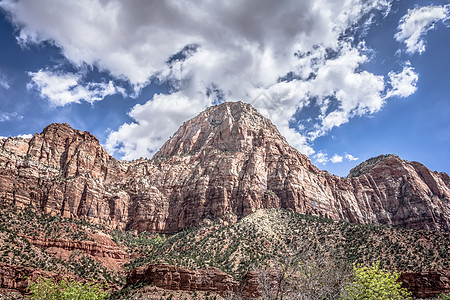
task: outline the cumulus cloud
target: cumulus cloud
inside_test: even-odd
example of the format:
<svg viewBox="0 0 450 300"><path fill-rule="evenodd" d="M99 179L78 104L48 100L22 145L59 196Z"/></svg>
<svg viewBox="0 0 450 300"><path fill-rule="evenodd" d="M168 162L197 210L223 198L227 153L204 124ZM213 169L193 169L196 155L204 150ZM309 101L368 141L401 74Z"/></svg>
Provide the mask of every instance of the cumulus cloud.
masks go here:
<svg viewBox="0 0 450 300"><path fill-rule="evenodd" d="M414 68L408 62L400 73L389 72L388 75L390 84L393 89L389 90L386 97L391 97L395 96L404 98L414 93L417 89L417 82L419 77L417 73L414 72Z"/></svg>
<svg viewBox="0 0 450 300"><path fill-rule="evenodd" d="M82 75L80 74L56 72L41 69L37 72L29 72L32 82L27 85L29 89L37 89L42 97L48 99L53 106L63 106L72 103L78 103L83 100L92 103L104 99L106 96L118 93L125 94L123 88L117 87L111 80L107 83L102 82L98 83L90 82L85 84L81 83Z"/></svg>
<svg viewBox="0 0 450 300"><path fill-rule="evenodd" d="M343 162L344 158L349 161L355 161L359 159L359 158L353 156L353 155L346 153L345 152L345 155L334 154L330 159L328 156L325 152L321 151L319 151L313 155L314 160L318 163L324 165L328 164L330 162L334 164Z"/></svg>
<svg viewBox="0 0 450 300"><path fill-rule="evenodd" d="M318 117L318 122L316 125L316 129L307 133L309 139L313 140L320 136L324 135L332 129L348 122L351 117L375 113L382 108L385 99L383 95L385 88L384 78L364 70L360 72L361 65L368 60L367 56L362 53L363 48L355 48L346 43L341 49L338 58L323 61L322 65L318 68L315 79L309 82L310 87L308 92L310 98L316 99L316 104L320 106L321 113ZM330 109L331 102L335 104L336 108Z"/></svg>
<svg viewBox="0 0 450 300"><path fill-rule="evenodd" d="M5 0L0 3L0 7L9 12L14 22L20 29L18 39L22 44L37 43L44 41L51 41L61 48L65 56L76 65L94 64L119 77L123 76L135 84L143 84L157 72L164 68L167 58L189 44L196 43L205 49L204 54L218 58L225 56L230 68L240 66L242 70L253 68L262 70L266 67L278 67L288 71L294 51L301 49L307 50L318 43L324 43L328 46L334 46L340 34L346 29L357 22L361 15L375 8L385 8L390 6L386 0L363 1L359 0L349 0L338 3L331 1L302 1L286 0L281 3L268 0L248 0L219 3L208 1L134 1L118 0L104 1L78 0L66 1L44 0L39 2L28 0ZM256 75L255 81L265 81L280 75L266 69L261 76ZM209 67L216 69L216 62L205 63L205 70ZM227 63L221 63L223 68Z"/></svg>
<svg viewBox="0 0 450 300"><path fill-rule="evenodd" d="M395 39L400 42L404 42L407 52L412 54L417 52L420 54L425 51L425 43L423 39L424 35L430 30L434 28L435 24L439 21L449 19L450 9L449 4L444 6L430 6L418 7L408 10L407 14L401 18L398 27L398 31L395 35Z"/></svg>
<svg viewBox="0 0 450 300"><path fill-rule="evenodd" d="M354 155L349 154L345 154L345 158L350 161L355 161L359 159L359 158L352 156Z"/></svg>
<svg viewBox="0 0 450 300"><path fill-rule="evenodd" d="M305 154L313 155L312 140L349 121L352 117L375 113L381 109L389 93L384 76L364 70L363 65L369 61L364 43L356 45L352 39L343 36L357 26L370 26L372 12L379 11L386 15L390 9L391 0L350 0L340 1L314 0L296 1L247 0L221 2L205 1L167 1L83 0L61 1L3 0L0 5L7 12L18 29L18 41L24 45L49 41L61 48L63 55L75 66L95 66L117 78L128 80L138 90L154 78L171 84L171 95L156 95L145 104L135 106L129 114L133 121L110 133L107 144L108 149L128 159L152 155L177 128L184 121L200 112L207 106L224 101L244 101L252 103L263 115L269 117L291 144ZM62 74L42 70L31 74L34 86L56 106L83 100L90 102L100 100L110 93L117 92L117 88L106 83L77 87L81 79L72 74ZM294 127L291 122L294 114L308 106L319 106L321 111L312 128ZM389 83L401 93L406 94L400 79L392 75Z"/></svg>
<svg viewBox="0 0 450 300"><path fill-rule="evenodd" d="M336 154L329 160L333 163L339 163L343 161L343 157L339 155Z"/></svg>
<svg viewBox="0 0 450 300"><path fill-rule="evenodd" d="M320 151L313 155L316 162L320 164L325 165L329 160L329 159L326 153Z"/></svg>
<svg viewBox="0 0 450 300"><path fill-rule="evenodd" d="M151 153L155 153L171 134L175 132L179 125L179 121L190 119L206 108L210 103L208 97L190 99L179 93L176 93L168 95L158 94L153 97L153 101L149 101L143 105L137 104L128 115L136 122L123 124L118 130L111 133L108 138L106 144L106 149L111 153L115 153L121 155L123 159L129 160L141 157L146 157ZM163 121L160 116L164 117Z"/></svg>

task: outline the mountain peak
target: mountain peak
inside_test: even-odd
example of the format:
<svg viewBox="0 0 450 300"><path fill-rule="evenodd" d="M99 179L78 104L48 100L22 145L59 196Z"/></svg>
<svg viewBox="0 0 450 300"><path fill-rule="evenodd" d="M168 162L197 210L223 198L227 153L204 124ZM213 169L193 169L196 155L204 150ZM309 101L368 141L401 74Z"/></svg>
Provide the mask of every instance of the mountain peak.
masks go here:
<svg viewBox="0 0 450 300"><path fill-rule="evenodd" d="M177 155L190 154L203 150L236 151L246 152L252 149L256 146L262 146L265 141L269 140L288 146L286 140L281 135L271 121L259 114L256 109L249 104L241 102L226 102L218 105L210 107L192 119L184 123L177 131L172 138L167 141L155 155L155 157L161 157Z"/></svg>
<svg viewBox="0 0 450 300"><path fill-rule="evenodd" d="M388 160L399 162L403 162L403 160L398 156L394 154L387 154L385 155L381 155L374 157L370 158L351 169L348 176L349 178L353 177L357 177L364 174L368 173L370 171L383 161Z"/></svg>
<svg viewBox="0 0 450 300"><path fill-rule="evenodd" d="M83 131L72 128L69 124L65 123L51 123L43 129L40 135L47 140L59 140L63 141L68 138L73 139L88 141L94 141L99 144L98 139L94 135L87 131Z"/></svg>
<svg viewBox="0 0 450 300"><path fill-rule="evenodd" d="M52 214L85 219L115 227L171 233L199 224L207 219L211 220L228 215L233 219L243 217L261 208L282 208L301 213L365 224L372 223L389 224L395 226L450 231L450 181L447 175L430 171L421 164L402 160L397 155L384 155L370 159L353 169L348 178L342 178L317 170L306 157L290 146L270 121L262 116L250 105L239 102L229 102L209 108L184 124L155 156L166 159L131 162L120 162L108 155L95 138L90 133L72 129L68 124L51 124L40 134L35 134L31 141L3 145L0 154L0 192L5 202L24 207L32 205Z"/></svg>

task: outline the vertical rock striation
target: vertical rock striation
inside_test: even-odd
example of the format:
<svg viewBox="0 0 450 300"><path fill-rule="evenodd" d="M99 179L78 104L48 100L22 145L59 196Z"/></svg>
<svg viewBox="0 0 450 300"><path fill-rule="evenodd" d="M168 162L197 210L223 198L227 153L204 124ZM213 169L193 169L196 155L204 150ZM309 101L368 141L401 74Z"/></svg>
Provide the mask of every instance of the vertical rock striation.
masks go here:
<svg viewBox="0 0 450 300"><path fill-rule="evenodd" d="M0 140L0 197L19 206L34 205L49 213L100 222L112 227L163 232L176 232L184 228L197 225L204 219L211 219L228 214L242 217L258 209L278 207L350 222L389 224L395 226L450 231L450 180L447 174L432 172L419 163L405 161L394 155L383 155L369 160L353 168L346 179L318 170L307 157L290 146L270 121L262 116L249 104L237 102L210 107L196 117L184 123L151 160L142 159L129 162L118 161L109 155L91 134L72 129L68 124L51 124L30 140L13 138Z"/></svg>

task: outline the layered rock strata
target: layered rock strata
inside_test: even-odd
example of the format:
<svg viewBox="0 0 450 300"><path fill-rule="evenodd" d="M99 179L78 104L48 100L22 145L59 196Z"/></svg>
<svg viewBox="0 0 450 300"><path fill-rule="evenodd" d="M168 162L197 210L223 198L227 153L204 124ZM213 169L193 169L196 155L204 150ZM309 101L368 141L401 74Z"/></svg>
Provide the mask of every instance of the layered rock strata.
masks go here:
<svg viewBox="0 0 450 300"><path fill-rule="evenodd" d="M402 273L400 279L403 283L402 287L403 286L413 293L413 296L420 298L426 298L437 297L441 294L450 294L450 271L449 270L445 271L416 272L408 272Z"/></svg>
<svg viewBox="0 0 450 300"><path fill-rule="evenodd" d="M212 219L229 214L242 217L258 209L278 207L302 213L318 215L334 219L360 223L389 224L393 226L450 231L450 180L448 174L433 172L418 162L407 162L394 155L384 155L368 160L352 170L347 178L332 175L315 167L307 157L290 146L272 123L247 104L236 102L210 107L196 117L184 123L151 160L142 159L129 162L116 160L105 151L92 134L72 129L68 124L51 124L40 134L35 134L32 139L9 138L0 140L0 199L18 206L33 205L49 213L101 223L114 228L173 233L188 227L198 225L203 219Z"/></svg>
<svg viewBox="0 0 450 300"><path fill-rule="evenodd" d="M148 285L153 285L168 290L201 291L208 291L217 293L222 295L226 295L231 292L238 294L251 299L260 297L264 292L260 282L258 271L251 271L244 276L242 282L237 282L229 275L214 268L195 270L191 270L184 268L166 264L157 264L135 269L130 272L127 278L127 285L142 283ZM436 297L443 293L446 294L450 293L450 273L447 271L432 271L430 272L406 272L401 274L400 280L403 286L413 293L413 296L421 299L426 298ZM275 291L277 288L277 280L274 278L267 282ZM276 275L270 275L270 277L276 277Z"/></svg>
<svg viewBox="0 0 450 300"><path fill-rule="evenodd" d="M129 254L121 248L116 245L109 245L101 244L97 242L93 241L77 241L62 239L43 239L34 237L28 239L30 243L42 249L52 248L56 248L61 249L68 251L73 251L77 250L85 253L90 255L94 257L104 257L121 260L129 259Z"/></svg>
<svg viewBox="0 0 450 300"><path fill-rule="evenodd" d="M231 276L215 268L211 268L196 270L195 271L166 264L157 264L135 269L131 271L127 278L127 285L139 283L144 283L147 285L153 285L164 289L171 290L200 291L208 291L224 295L236 291L238 284Z"/></svg>
<svg viewBox="0 0 450 300"><path fill-rule="evenodd" d="M36 279L41 277L48 278L57 279L61 279L61 275L55 274L42 270L16 266L0 263L0 289L7 290L18 291L21 293L26 293L29 291L27 290L29 283ZM75 275L75 279L78 279Z"/></svg>

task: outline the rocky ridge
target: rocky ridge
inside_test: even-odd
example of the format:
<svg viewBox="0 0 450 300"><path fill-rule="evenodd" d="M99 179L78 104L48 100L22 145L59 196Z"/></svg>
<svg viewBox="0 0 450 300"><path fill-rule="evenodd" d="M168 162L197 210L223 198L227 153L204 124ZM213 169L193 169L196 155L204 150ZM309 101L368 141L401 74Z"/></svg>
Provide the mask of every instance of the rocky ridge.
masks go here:
<svg viewBox="0 0 450 300"><path fill-rule="evenodd" d="M450 231L450 181L447 174L432 172L418 162L407 162L394 155L382 156L367 161L353 169L346 179L332 175L313 166L309 159L290 146L272 123L247 104L236 102L211 107L185 123L151 160L142 159L129 162L116 160L103 149L96 138L90 133L72 129L68 124L51 124L31 139L11 138L0 140L0 198L19 207L35 206L47 213L99 223L114 228L173 233L188 227L199 225L204 219L213 219L230 214L240 218L262 208L283 208L302 213L365 224L388 224L392 226Z"/></svg>

